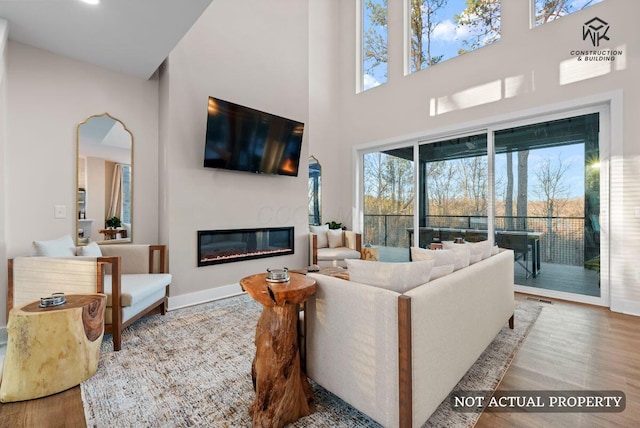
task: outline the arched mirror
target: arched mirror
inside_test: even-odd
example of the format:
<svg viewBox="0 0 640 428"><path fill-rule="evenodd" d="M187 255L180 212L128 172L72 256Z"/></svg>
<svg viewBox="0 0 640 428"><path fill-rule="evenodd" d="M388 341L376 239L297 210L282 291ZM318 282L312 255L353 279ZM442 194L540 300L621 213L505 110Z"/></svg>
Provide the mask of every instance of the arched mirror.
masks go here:
<svg viewBox="0 0 640 428"><path fill-rule="evenodd" d="M77 227L76 240L78 245L85 245L91 242L108 243L132 243L132 197L133 135L122 122L107 113L91 116L77 126L77 183L76 187L77 201Z"/></svg>
<svg viewBox="0 0 640 428"><path fill-rule="evenodd" d="M314 156L310 156L309 159L309 209L308 207L309 221L309 225L320 225L321 223L321 166L318 160Z"/></svg>

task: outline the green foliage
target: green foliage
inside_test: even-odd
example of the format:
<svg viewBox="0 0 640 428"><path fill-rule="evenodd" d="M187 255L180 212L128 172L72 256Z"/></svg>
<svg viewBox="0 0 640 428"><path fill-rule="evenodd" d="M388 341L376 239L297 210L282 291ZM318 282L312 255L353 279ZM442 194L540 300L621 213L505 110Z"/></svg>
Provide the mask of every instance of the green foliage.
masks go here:
<svg viewBox="0 0 640 428"><path fill-rule="evenodd" d="M453 16L458 25L468 27L473 39L469 41L462 42L469 46L469 50L459 49L459 55L467 52L492 43L500 38L501 0L467 0L467 8L459 15Z"/></svg>
<svg viewBox="0 0 640 428"><path fill-rule="evenodd" d="M329 229L333 229L333 230L337 229L341 229L342 227L342 223L339 223L335 221L331 221L326 223L329 227Z"/></svg>
<svg viewBox="0 0 640 428"><path fill-rule="evenodd" d="M370 26L364 35L363 58L364 64L368 63L367 72L372 73L374 68L382 64L386 64L388 56L387 49L387 13L388 7L387 0L383 0L382 4L376 3L372 0L366 0L364 10L368 12L364 19L368 19Z"/></svg>
<svg viewBox="0 0 640 428"><path fill-rule="evenodd" d="M110 227L115 228L121 227L121 220L117 216L113 216L113 217L106 219L105 223L106 227Z"/></svg>

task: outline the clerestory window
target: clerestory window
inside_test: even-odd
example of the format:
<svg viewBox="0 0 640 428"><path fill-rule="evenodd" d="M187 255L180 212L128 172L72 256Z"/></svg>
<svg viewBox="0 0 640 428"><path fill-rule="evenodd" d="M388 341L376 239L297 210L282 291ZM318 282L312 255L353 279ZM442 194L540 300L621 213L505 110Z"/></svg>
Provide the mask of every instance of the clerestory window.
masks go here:
<svg viewBox="0 0 640 428"><path fill-rule="evenodd" d="M535 26L543 24L578 11L603 1L604 0L534 0L534 22Z"/></svg>
<svg viewBox="0 0 640 428"><path fill-rule="evenodd" d="M481 0L477 1L455 0L407 0L409 8L409 46L408 70L412 73L465 53L469 52L490 44L500 39L501 9L501 0Z"/></svg>
<svg viewBox="0 0 640 428"><path fill-rule="evenodd" d="M361 89L366 90L387 82L387 61L388 39L387 23L388 19L388 0L362 0L362 7L361 62Z"/></svg>

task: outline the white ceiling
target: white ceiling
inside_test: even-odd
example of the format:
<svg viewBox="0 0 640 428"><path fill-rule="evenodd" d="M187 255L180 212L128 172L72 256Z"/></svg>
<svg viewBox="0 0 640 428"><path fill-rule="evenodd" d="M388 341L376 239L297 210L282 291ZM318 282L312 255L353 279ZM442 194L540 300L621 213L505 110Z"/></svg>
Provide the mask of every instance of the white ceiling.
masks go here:
<svg viewBox="0 0 640 428"><path fill-rule="evenodd" d="M99 5L90 5L77 0L0 0L0 16L9 22L9 39L107 68L148 79L213 0L101 0Z"/></svg>

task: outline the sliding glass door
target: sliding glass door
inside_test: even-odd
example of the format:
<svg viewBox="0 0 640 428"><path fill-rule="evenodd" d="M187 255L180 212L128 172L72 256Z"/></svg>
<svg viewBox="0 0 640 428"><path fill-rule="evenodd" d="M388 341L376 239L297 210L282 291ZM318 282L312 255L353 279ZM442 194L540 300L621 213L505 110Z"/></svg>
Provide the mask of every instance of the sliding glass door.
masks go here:
<svg viewBox="0 0 640 428"><path fill-rule="evenodd" d="M483 133L430 142L421 142L419 148L419 179L418 183L419 193L419 246L426 248L432 243L463 237L466 241L478 241L488 239L488 229L489 185L487 147L487 135Z"/></svg>
<svg viewBox="0 0 640 428"><path fill-rule="evenodd" d="M393 262L400 262L409 261L410 234L413 226L414 202L414 175L413 146L367 153L363 157L364 195L363 208L363 245L374 247L380 261Z"/></svg>
<svg viewBox="0 0 640 428"><path fill-rule="evenodd" d="M602 107L511 122L503 122L450 137L417 140L403 146L361 153L362 176L361 201L363 244L379 248L381 261L408 261L409 247L413 245L429 248L431 244L461 238L468 242L490 239L503 248L513 249L514 255L514 275L517 290L547 296L600 304L608 304L608 245L601 242L601 224L608 224L607 212L601 217L601 200L608 201L608 178L601 190L601 176L608 177L608 161L605 155L604 172L600 167L600 147L610 143L601 141L600 126L608 127L608 109Z"/></svg>
<svg viewBox="0 0 640 428"><path fill-rule="evenodd" d="M515 253L515 283L522 285L590 296L600 297L600 225L599 115L594 113L499 130L494 133L495 147L495 220L496 242L501 246L513 249Z"/></svg>

